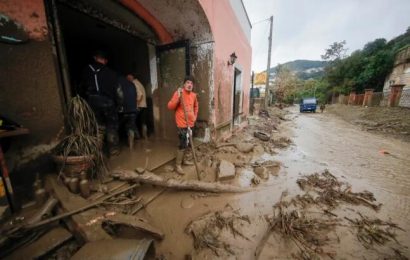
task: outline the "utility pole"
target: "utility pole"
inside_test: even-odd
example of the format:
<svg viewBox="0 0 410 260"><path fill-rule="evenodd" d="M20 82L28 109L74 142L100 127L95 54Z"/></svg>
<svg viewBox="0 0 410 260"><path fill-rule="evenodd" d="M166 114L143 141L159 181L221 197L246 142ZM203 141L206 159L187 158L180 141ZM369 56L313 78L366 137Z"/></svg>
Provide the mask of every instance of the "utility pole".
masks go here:
<svg viewBox="0 0 410 260"><path fill-rule="evenodd" d="M267 72L266 78L265 93L264 108L267 109L268 107L270 95L269 90L269 82L270 74L269 69L270 71L271 55L272 39L273 21L273 16L271 16L270 19L270 30L269 41L268 58L267 67L266 74Z"/></svg>

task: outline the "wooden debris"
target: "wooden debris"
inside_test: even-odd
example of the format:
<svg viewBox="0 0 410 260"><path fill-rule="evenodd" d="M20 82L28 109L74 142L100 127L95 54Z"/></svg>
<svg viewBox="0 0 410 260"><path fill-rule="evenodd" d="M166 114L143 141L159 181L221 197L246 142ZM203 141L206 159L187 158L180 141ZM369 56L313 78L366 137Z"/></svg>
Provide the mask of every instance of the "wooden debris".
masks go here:
<svg viewBox="0 0 410 260"><path fill-rule="evenodd" d="M58 200L53 197L50 197L38 211L37 213L25 222L28 224L33 224L39 222L46 217L50 216L51 212L57 204L58 202Z"/></svg>
<svg viewBox="0 0 410 260"><path fill-rule="evenodd" d="M100 225L95 223L91 225L88 223L97 218L106 215L106 211L99 209L93 209L93 207L100 204L109 197L114 196L126 191L127 190L121 190L106 196L95 202L91 203L81 197L71 193L64 185L59 185L56 180L55 176L47 176L46 181L48 185L59 201L62 207L67 212L51 219L45 221L52 222L70 216L73 223L71 231L75 233L76 237L85 242L111 239L111 238ZM40 222L35 225L37 226L46 224L44 222ZM136 188L132 186L126 189Z"/></svg>
<svg viewBox="0 0 410 260"><path fill-rule="evenodd" d="M97 259L131 259L135 260L150 259L156 259L156 255L154 243L153 239L144 239L139 240L133 239L118 239L107 241L97 241L84 245L75 255L70 258L72 260Z"/></svg>
<svg viewBox="0 0 410 260"><path fill-rule="evenodd" d="M94 193L97 195L91 195L88 199L92 201L95 201L103 197L107 194L113 193L113 192L126 186L129 186L129 184L125 182L122 182L117 185L109 190L106 191L106 193Z"/></svg>
<svg viewBox="0 0 410 260"><path fill-rule="evenodd" d="M138 174L132 171L122 170L116 170L111 175L120 179L129 181L138 182L176 189L185 190L204 191L220 193L238 193L250 191L252 189L248 188L240 187L226 184L216 183L212 183L194 180L189 180L165 179L148 171L141 175Z"/></svg>
<svg viewBox="0 0 410 260"><path fill-rule="evenodd" d="M73 237L72 234L65 229L61 227L55 227L42 236L38 239L32 243L17 250L12 253L11 255L7 256L7 259L37 259L42 257L54 249L67 241Z"/></svg>
<svg viewBox="0 0 410 260"><path fill-rule="evenodd" d="M122 230L127 229L127 236L129 236L130 231L129 229L133 230L137 232L141 231L152 236L157 239L164 239L164 233L157 228L152 226L148 223L141 221L138 217L122 214L117 213L109 216L101 222L103 227L109 234L114 235L119 234Z"/></svg>
<svg viewBox="0 0 410 260"><path fill-rule="evenodd" d="M291 240L299 249L300 257L304 259L310 259L315 256L320 255L328 255L328 253L324 252L322 247L328 244L330 240L326 234L333 230L339 221L336 219L327 219L309 218L304 213L297 210L288 210L284 209L290 204L282 200L285 194L282 194L281 200L274 206L275 212L269 228L267 232L269 233L272 231L277 232L285 238ZM256 252L257 256L261 250L261 246L259 245L259 251ZM266 243L266 233L264 237Z"/></svg>
<svg viewBox="0 0 410 260"><path fill-rule="evenodd" d="M353 220L347 217L345 217L357 230L357 237L363 246L368 249L376 245L383 245L392 240L398 243L396 239L396 235L393 231L398 230L405 231L394 223L385 221L375 218L376 219L371 219L359 213L360 219Z"/></svg>
<svg viewBox="0 0 410 260"><path fill-rule="evenodd" d="M302 190L306 190L309 187L313 188L318 195L317 199L316 197L313 203L321 204L325 205L332 209L339 205L341 201L343 202L355 205L363 205L371 208L376 211L380 210L381 204L372 203L376 200L371 192L368 191L353 193L349 184L343 182L339 182L337 178L331 174L327 169L321 174L316 173L314 174L305 176L297 180L297 183Z"/></svg>
<svg viewBox="0 0 410 260"><path fill-rule="evenodd" d="M131 215L135 215L137 212L143 208L147 207L148 205L162 194L168 189L166 188L162 189L162 190L155 194L151 197L149 199L145 200L141 203L135 208L132 210Z"/></svg>
<svg viewBox="0 0 410 260"><path fill-rule="evenodd" d="M236 236L249 241L250 239L246 236L237 228L238 224L244 222L251 224L250 218L246 215L239 215L236 211L230 212L216 211L218 212L208 213L187 225L185 232L188 234L192 234L194 239L194 248L197 250L201 250L208 247L217 257L223 257L223 251L225 251L231 255L235 255L232 245L224 241L222 233L223 231L227 231L233 235L233 240Z"/></svg>

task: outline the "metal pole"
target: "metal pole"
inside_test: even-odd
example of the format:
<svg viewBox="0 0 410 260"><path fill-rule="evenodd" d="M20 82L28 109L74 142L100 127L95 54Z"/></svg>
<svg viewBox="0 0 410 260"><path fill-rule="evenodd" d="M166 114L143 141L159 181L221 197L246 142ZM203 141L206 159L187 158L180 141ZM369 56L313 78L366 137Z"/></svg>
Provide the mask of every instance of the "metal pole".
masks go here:
<svg viewBox="0 0 410 260"><path fill-rule="evenodd" d="M264 108L267 109L269 104L269 97L270 99L269 92L269 84L270 72L269 74L271 59L271 55L272 39L273 21L273 16L271 16L270 19L270 28L269 43L267 68L266 73L267 73L266 78L265 93Z"/></svg>

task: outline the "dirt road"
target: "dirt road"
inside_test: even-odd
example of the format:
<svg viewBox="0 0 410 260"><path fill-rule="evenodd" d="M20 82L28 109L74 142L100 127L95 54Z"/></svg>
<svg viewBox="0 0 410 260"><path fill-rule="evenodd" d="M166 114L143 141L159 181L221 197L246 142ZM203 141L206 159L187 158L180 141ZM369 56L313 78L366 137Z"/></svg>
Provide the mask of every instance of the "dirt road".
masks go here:
<svg viewBox="0 0 410 260"><path fill-rule="evenodd" d="M270 176L269 180L255 187L255 191L234 195L200 196L196 193L169 191L148 207L143 215L165 232L165 240L158 244L158 250L166 259L183 259L185 255L190 254L196 259L213 259L218 258L212 250L202 248L195 250L192 236L183 231L191 222L205 215L216 211L227 212L239 212L240 215L249 217L249 222L235 222L234 226L240 226L241 236L221 235L228 245L227 254L218 255L220 259L255 259L255 251L268 227L266 216L272 214L272 206L279 201L282 192L286 191L290 195L300 194L300 190L295 181L303 175L330 169L331 173L341 180L350 183L354 192L367 190L373 193L378 203L384 204L378 212L362 206L345 206L335 211L339 218L357 216L357 212L385 220L390 220L406 230L397 232L397 238L403 246L394 246L409 258L409 250L403 247L410 246L409 234L410 226L410 187L410 148L410 144L364 131L330 114L308 113L300 114L296 107L288 108L287 122L282 123L279 130L292 138L293 144L288 149L276 150L278 154L262 152L251 160L275 160L283 163L279 173ZM364 248L357 239L354 228L344 226L336 230L336 241L328 247L339 258L357 258L378 259L394 255L391 245L369 249ZM296 248L282 238L272 235L264 246L259 259L272 259L293 257L290 252ZM244 169L240 174L246 178L248 170ZM193 179L195 174L191 168Z"/></svg>
<svg viewBox="0 0 410 260"><path fill-rule="evenodd" d="M300 114L295 107L289 109L293 119L289 124L293 126L293 138L294 146L283 152L276 158L284 163L288 177L299 173L306 174L322 170L326 168L336 176L346 180L353 186L353 191L368 190L374 194L378 202L383 204L378 214L369 212L372 216L387 220L390 219L408 231L397 233L404 246L410 246L410 158L410 143L364 131L357 126L352 125L338 118L333 114L308 113ZM377 257L381 258L385 256L381 250L378 255L373 252L353 245L358 241L347 241L347 248L341 243L337 250L339 256L354 257L363 256L367 258Z"/></svg>

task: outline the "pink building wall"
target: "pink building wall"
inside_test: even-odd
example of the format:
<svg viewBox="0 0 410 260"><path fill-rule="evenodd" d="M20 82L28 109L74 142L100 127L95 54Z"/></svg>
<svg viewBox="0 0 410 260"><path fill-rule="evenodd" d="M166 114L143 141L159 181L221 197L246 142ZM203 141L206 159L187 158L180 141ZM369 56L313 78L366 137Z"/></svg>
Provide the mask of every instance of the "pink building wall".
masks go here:
<svg viewBox="0 0 410 260"><path fill-rule="evenodd" d="M214 47L214 114L212 120L216 126L232 120L232 114L233 106L232 102L234 73L234 66L236 65L242 72L243 100L242 110L246 116L249 112L249 100L250 80L251 62L252 52L249 40L246 37L237 18L230 5L229 0L199 0L208 18L215 42ZM238 58L235 65L231 66L227 64L230 56L234 51Z"/></svg>

